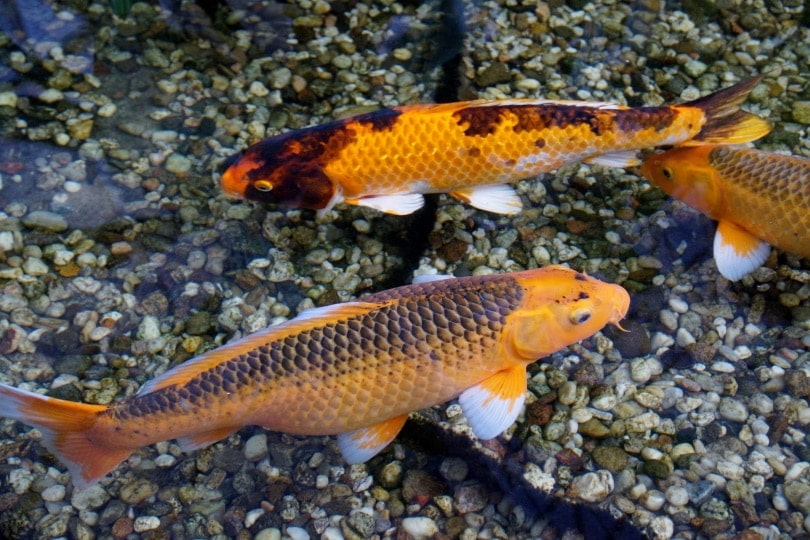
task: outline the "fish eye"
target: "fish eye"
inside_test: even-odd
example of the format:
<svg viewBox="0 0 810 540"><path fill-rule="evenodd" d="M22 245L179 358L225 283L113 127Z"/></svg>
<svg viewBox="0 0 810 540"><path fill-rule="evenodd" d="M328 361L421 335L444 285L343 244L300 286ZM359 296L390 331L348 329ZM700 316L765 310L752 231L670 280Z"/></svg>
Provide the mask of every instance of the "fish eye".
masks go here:
<svg viewBox="0 0 810 540"><path fill-rule="evenodd" d="M667 179L672 179L673 175L673 173L672 169L668 167L663 167L662 172L663 176Z"/></svg>
<svg viewBox="0 0 810 540"><path fill-rule="evenodd" d="M570 315L570 322L575 325L582 324L589 320L591 316L591 310L584 308L580 308L573 311Z"/></svg>
<svg viewBox="0 0 810 540"><path fill-rule="evenodd" d="M261 192L269 192L273 190L273 185L270 181L264 180L259 180L254 183L255 189Z"/></svg>

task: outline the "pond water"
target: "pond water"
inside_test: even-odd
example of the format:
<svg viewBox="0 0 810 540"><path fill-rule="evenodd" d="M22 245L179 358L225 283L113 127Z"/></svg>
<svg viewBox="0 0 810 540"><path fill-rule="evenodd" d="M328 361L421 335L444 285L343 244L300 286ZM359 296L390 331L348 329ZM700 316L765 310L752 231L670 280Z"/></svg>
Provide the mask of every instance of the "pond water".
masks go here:
<svg viewBox="0 0 810 540"><path fill-rule="evenodd" d="M711 2L408 1L158 2L11 0L0 5L0 382L64 399L105 405L128 397L164 370L242 336L290 319L303 311L409 283L415 274L480 275L562 264L625 287L634 299L622 332L611 328L530 366L526 414L502 437L485 444L472 439L455 402L415 413L393 445L364 465L346 465L332 437L294 437L250 426L196 453L184 453L173 440L142 448L97 485L78 491L63 465L40 444L40 433L12 420L0 420L0 535L9 538L556 538L566 531L570 538L786 538L810 534L810 351L810 262L775 248L763 266L736 283L719 276L711 253L716 223L650 185L637 169L574 164L516 184L525 209L512 217L480 211L444 195L428 195L424 209L405 217L342 204L326 212L268 207L223 196L218 180L226 159L265 137L385 107L424 102L529 97L610 102L636 107L687 102L755 75L765 74L744 108L774 125L756 148L810 158L810 4L796 0L727 0Z"/></svg>

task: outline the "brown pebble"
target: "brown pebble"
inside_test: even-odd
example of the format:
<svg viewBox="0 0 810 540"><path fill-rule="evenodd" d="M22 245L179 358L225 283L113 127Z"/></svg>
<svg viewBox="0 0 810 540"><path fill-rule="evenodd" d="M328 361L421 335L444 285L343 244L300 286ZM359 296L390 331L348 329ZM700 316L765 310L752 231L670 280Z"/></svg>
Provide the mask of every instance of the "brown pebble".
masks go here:
<svg viewBox="0 0 810 540"><path fill-rule="evenodd" d="M785 382L790 395L796 399L800 399L810 397L810 378L803 370L788 369L785 373Z"/></svg>
<svg viewBox="0 0 810 540"><path fill-rule="evenodd" d="M553 414L553 405L546 403L541 403L536 401L526 406L526 420L528 424L532 425L545 426L550 420Z"/></svg>
<svg viewBox="0 0 810 540"><path fill-rule="evenodd" d="M575 234L580 234L589 228L589 224L583 221L575 219L572 219L565 222L566 228L570 233Z"/></svg>
<svg viewBox="0 0 810 540"><path fill-rule="evenodd" d="M133 524L133 520L127 517L121 517L115 521L112 527L112 533L114 538L124 538L130 534L134 532Z"/></svg>
<svg viewBox="0 0 810 540"><path fill-rule="evenodd" d="M584 459L570 448L565 448L558 453L557 452L556 458L559 463L570 468L575 473L581 471L584 467Z"/></svg>

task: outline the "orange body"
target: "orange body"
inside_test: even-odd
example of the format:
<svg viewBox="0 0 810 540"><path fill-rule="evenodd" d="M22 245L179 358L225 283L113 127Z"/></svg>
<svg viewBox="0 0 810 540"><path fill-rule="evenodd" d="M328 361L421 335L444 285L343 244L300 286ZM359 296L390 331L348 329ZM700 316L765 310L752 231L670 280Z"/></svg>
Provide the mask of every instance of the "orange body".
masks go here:
<svg viewBox="0 0 810 540"><path fill-rule="evenodd" d="M41 428L45 443L68 465L77 483L86 484L106 474L138 447L177 437L186 450L215 442L245 425L254 424L284 432L307 435L340 434L338 441L349 461L363 461L378 452L395 437L409 412L458 397L474 431L487 437L495 436L515 420L526 390L525 368L535 360L591 335L609 323L617 324L629 307L629 296L620 286L607 284L563 267L551 267L518 273L444 280L405 286L365 297L362 301L311 310L291 321L236 341L181 365L148 383L136 396L108 407L67 402L0 385L0 414Z"/></svg>
<svg viewBox="0 0 810 540"><path fill-rule="evenodd" d="M771 245L805 257L810 257L810 160L792 156L720 145L706 145L692 148L678 148L649 157L642 166L643 175L669 194L719 222L715 239L714 254L719 271L728 279L736 280L760 266L768 256Z"/></svg>
<svg viewBox="0 0 810 540"><path fill-rule="evenodd" d="M649 158L642 167L643 174L669 194L716 220L731 222L770 244L805 257L810 257L810 159L750 149L713 145L699 147L676 149Z"/></svg>
<svg viewBox="0 0 810 540"><path fill-rule="evenodd" d="M761 137L769 131L768 123L738 109L760 78L754 78L696 101L676 106L629 108L607 103L531 100L478 101L432 105L415 105L383 110L282 134L263 140L231 160L220 178L223 189L229 195L291 207L327 209L340 202L367 206L395 214L407 214L421 207L423 193L448 193L479 208L501 213L516 213L521 207L520 199L506 184L554 170L570 162L583 161L618 166L637 165L635 151L645 147L713 142L745 142Z"/></svg>

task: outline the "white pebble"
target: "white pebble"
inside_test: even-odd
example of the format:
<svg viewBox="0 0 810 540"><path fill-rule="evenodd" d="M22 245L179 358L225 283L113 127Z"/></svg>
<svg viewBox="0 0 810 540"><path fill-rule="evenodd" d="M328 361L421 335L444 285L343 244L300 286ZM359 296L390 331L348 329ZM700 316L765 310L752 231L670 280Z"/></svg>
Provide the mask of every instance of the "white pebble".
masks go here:
<svg viewBox="0 0 810 540"><path fill-rule="evenodd" d="M54 103L62 100L64 96L62 92L54 88L50 88L39 94L38 98L42 101L46 103Z"/></svg>
<svg viewBox="0 0 810 540"><path fill-rule="evenodd" d="M417 540L431 537L436 534L439 530L434 520L427 517L407 517L402 520L402 529L408 534L412 536Z"/></svg>
<svg viewBox="0 0 810 540"><path fill-rule="evenodd" d="M666 490L665 495L666 498L669 503L675 506L685 506L689 500L689 496L688 492L685 488L678 486L671 486Z"/></svg>
<svg viewBox="0 0 810 540"><path fill-rule="evenodd" d="M66 490L65 486L60 484L55 484L57 485L50 486L42 491L41 494L42 499L48 502L57 502L63 500L65 496Z"/></svg>
<svg viewBox="0 0 810 540"><path fill-rule="evenodd" d="M155 516L140 516L135 519L133 524L133 528L135 532L143 532L156 529L160 526L160 519Z"/></svg>
<svg viewBox="0 0 810 540"><path fill-rule="evenodd" d="M259 433L250 437L246 442L244 449L245 459L252 462L260 460L268 455L267 435L263 433Z"/></svg>
<svg viewBox="0 0 810 540"><path fill-rule="evenodd" d="M639 498L639 502L647 509L651 511L657 511L662 508L666 500L663 493L657 490L650 490L643 493Z"/></svg>
<svg viewBox="0 0 810 540"><path fill-rule="evenodd" d="M244 524L246 528L250 528L260 517L266 513L264 509L259 508L248 511L245 516Z"/></svg>
<svg viewBox="0 0 810 540"><path fill-rule="evenodd" d="M663 516L657 516L650 523L650 529L654 536L655 540L667 540L673 536L674 532L674 522L669 517Z"/></svg>
<svg viewBox="0 0 810 540"><path fill-rule="evenodd" d="M310 536L308 532L304 528L298 527L287 527L286 533L290 538L292 540L310 540Z"/></svg>
<svg viewBox="0 0 810 540"><path fill-rule="evenodd" d="M728 460L720 460L717 464L717 472L725 478L731 480L741 480L744 476L744 469L739 465Z"/></svg>
<svg viewBox="0 0 810 540"><path fill-rule="evenodd" d="M172 466L176 463L176 459L172 454L161 454L154 459L154 462L157 467L163 468L167 468Z"/></svg>
<svg viewBox="0 0 810 540"><path fill-rule="evenodd" d="M688 312L689 307L688 303L677 297L672 297L668 303L670 308L675 312L681 314Z"/></svg>

